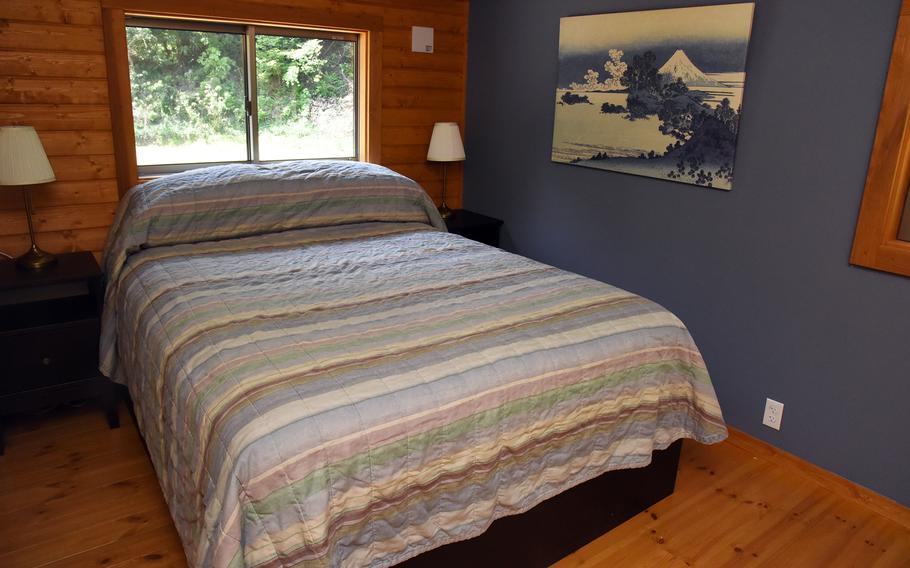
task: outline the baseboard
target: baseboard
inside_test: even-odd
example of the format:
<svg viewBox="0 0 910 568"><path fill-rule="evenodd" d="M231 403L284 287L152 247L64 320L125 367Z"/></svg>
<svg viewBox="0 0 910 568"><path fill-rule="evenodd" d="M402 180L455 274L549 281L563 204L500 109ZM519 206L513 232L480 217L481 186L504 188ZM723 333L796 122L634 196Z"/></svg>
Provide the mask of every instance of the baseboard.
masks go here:
<svg viewBox="0 0 910 568"><path fill-rule="evenodd" d="M843 498L854 501L903 526L910 529L910 509L891 499L804 460L728 425L729 434L728 443L764 459L796 471Z"/></svg>

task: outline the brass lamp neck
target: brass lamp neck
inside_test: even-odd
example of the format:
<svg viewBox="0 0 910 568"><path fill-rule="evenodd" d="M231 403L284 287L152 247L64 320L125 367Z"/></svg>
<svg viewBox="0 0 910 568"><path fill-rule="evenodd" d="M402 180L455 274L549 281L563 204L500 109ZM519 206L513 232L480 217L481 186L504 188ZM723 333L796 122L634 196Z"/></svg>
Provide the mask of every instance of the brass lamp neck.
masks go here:
<svg viewBox="0 0 910 568"><path fill-rule="evenodd" d="M443 175L442 184L442 189L441 204L438 209L441 216L444 220L451 218L452 212L446 202L447 176L447 162L442 162Z"/></svg>
<svg viewBox="0 0 910 568"><path fill-rule="evenodd" d="M26 185L22 189L25 205L30 242L30 248L26 253L16 259L16 262L19 267L27 270L38 271L42 270L55 264L57 260L53 254L44 251L37 246L32 216L33 211L29 189Z"/></svg>

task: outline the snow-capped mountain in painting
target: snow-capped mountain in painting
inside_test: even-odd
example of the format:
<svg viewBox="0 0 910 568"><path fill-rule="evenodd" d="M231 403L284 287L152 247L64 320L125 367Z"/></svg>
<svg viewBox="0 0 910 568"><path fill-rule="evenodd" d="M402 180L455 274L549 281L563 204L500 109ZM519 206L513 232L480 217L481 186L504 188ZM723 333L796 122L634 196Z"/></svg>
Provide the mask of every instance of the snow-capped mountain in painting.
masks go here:
<svg viewBox="0 0 910 568"><path fill-rule="evenodd" d="M682 49L677 49L669 59L659 68L658 73L661 75L672 77L673 80L680 79L689 87L704 86L722 86L722 84L710 78L693 63Z"/></svg>

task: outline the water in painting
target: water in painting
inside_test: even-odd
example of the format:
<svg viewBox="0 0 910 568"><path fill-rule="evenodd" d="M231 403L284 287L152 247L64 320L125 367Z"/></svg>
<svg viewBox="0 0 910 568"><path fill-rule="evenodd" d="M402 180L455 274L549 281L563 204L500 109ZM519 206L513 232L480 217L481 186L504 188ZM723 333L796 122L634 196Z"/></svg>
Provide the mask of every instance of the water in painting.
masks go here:
<svg viewBox="0 0 910 568"><path fill-rule="evenodd" d="M560 20L559 79L556 91L552 159L557 162L647 176L722 189L732 189L734 161L746 77L745 66L754 5L750 3L567 17Z"/></svg>

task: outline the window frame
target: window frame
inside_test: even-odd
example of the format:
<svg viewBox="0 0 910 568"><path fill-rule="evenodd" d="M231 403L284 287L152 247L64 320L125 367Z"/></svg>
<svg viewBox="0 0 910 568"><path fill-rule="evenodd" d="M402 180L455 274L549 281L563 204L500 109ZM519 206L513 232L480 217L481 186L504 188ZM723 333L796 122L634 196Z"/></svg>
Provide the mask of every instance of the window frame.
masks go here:
<svg viewBox="0 0 910 568"><path fill-rule="evenodd" d="M102 22L104 35L111 117L119 191L121 195L141 181L169 172L166 167L144 166L142 176L137 163L126 35L127 18L155 20L182 21L189 25L247 27L261 34L274 29L279 34L289 32L316 38L320 35L356 37L355 104L356 109L355 130L357 160L376 163L380 161L382 19L377 16L358 14L341 14L298 7L265 5L240 1L222 4L208 0L102 0ZM206 164L180 164L179 171L213 165ZM254 69L247 69L247 77L255 77ZM256 96L255 92L250 93L247 80L248 100Z"/></svg>
<svg viewBox="0 0 910 568"><path fill-rule="evenodd" d="M908 200L908 185L910 181L910 0L903 0L901 7L872 151L850 259L852 264L910 277L910 242L898 238L903 214L910 215Z"/></svg>
<svg viewBox="0 0 910 568"><path fill-rule="evenodd" d="M125 27L135 27L231 34L241 36L241 54L244 71L245 122L246 144L246 160L172 163L137 165L139 177L151 177L217 165L240 163L263 163L282 160L261 160L259 149L259 127L256 46L256 37L266 35L353 42L354 46L354 117L354 155L326 157L320 159L360 160L360 149L357 117L360 111L359 66L359 47L360 35L341 31L326 31L303 28L292 28L241 23L228 23L205 20L176 19L161 17L135 16L126 14Z"/></svg>

